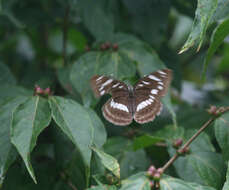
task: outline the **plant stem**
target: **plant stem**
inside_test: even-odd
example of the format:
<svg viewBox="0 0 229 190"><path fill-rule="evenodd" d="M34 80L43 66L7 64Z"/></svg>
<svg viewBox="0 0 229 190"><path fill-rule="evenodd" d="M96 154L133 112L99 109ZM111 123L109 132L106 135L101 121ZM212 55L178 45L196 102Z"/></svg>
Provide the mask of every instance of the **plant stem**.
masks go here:
<svg viewBox="0 0 229 190"><path fill-rule="evenodd" d="M162 171L164 172L180 155L180 152L184 152L184 151L203 131L209 126L210 126L211 123L220 116L228 111L229 111L229 107L221 107L216 110L216 115L213 115L208 121L204 123L200 129L183 145L180 149L178 149L176 154L162 167Z"/></svg>
<svg viewBox="0 0 229 190"><path fill-rule="evenodd" d="M66 67L67 63L67 57L66 53L67 43L67 37L68 27L68 23L70 8L71 7L67 6L65 12L63 27L63 48L62 46L63 52L63 63Z"/></svg>

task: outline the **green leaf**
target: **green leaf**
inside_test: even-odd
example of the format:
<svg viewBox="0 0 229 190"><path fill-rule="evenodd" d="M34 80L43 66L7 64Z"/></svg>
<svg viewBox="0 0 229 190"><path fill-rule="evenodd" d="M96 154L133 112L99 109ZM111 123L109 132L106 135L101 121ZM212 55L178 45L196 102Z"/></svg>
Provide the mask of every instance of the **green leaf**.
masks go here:
<svg viewBox="0 0 229 190"><path fill-rule="evenodd" d="M198 43L198 47L197 50L199 50L205 37L206 31L210 23L212 17L217 7L217 0L210 0L212 1L204 0L198 0L198 3L197 8L195 13L195 17L193 23L193 25L191 31L187 40L181 49L179 53L182 53L187 50L191 47L196 43Z"/></svg>
<svg viewBox="0 0 229 190"><path fill-rule="evenodd" d="M0 136L0 169L0 187L5 175L9 167L15 159L16 157L14 148L11 143L10 138L10 127L12 120L12 114L13 112L16 108L19 105L27 99L27 97L26 97L20 96L22 97L9 98L6 100L1 104L0 105L1 109L0 110L0 121L1 125Z"/></svg>
<svg viewBox="0 0 229 190"><path fill-rule="evenodd" d="M118 162L115 158L108 154L107 154L104 152L94 147L91 147L94 152L96 152L96 153L100 158L103 165L109 170L118 178L120 178L120 167Z"/></svg>
<svg viewBox="0 0 229 190"><path fill-rule="evenodd" d="M228 1L226 0L218 0L218 3L217 8L213 16L212 22L216 22L221 20L222 19L226 19L224 18L228 17L229 11Z"/></svg>
<svg viewBox="0 0 229 190"><path fill-rule="evenodd" d="M228 36L229 32L229 19L226 19L220 24L216 27L211 37L211 43L209 48L208 49L207 54L204 61L204 65L203 76L205 76L208 64L209 64L212 57L216 51L223 42L226 37Z"/></svg>
<svg viewBox="0 0 229 190"><path fill-rule="evenodd" d="M229 144L229 113L226 113L223 115L215 121L214 130L215 128L215 135L218 143L222 150L224 160L229 160L229 148L228 150Z"/></svg>
<svg viewBox="0 0 229 190"><path fill-rule="evenodd" d="M142 172L140 173L139 173L130 177L127 179L122 181L122 185L120 189L121 190L151 190L150 183L149 179L144 175L146 174Z"/></svg>
<svg viewBox="0 0 229 190"><path fill-rule="evenodd" d="M179 138L183 138L184 136L184 128L180 127L176 128L175 129L173 125L169 125L159 130L155 133L154 134L155 137L158 137L164 139L164 140L172 142L172 141L177 139Z"/></svg>
<svg viewBox="0 0 229 190"><path fill-rule="evenodd" d="M118 159L123 158L124 151L120 151L120 149L126 150L129 151L127 150L132 150L131 141L123 137L119 136L114 136L116 137L110 137L106 142L103 147L105 151L106 152L111 155Z"/></svg>
<svg viewBox="0 0 229 190"><path fill-rule="evenodd" d="M192 165L194 169L198 174L201 179L205 185L211 186L217 189L219 189L220 188L222 184L222 180L224 175L224 164L221 155L213 152L200 152L198 153L193 153L189 156L187 157L190 157L190 162Z"/></svg>
<svg viewBox="0 0 229 190"><path fill-rule="evenodd" d="M98 40L108 40L112 36L114 29L113 16L111 15L111 11L107 10L106 4L107 6L106 0L92 0L94 1L86 0L80 0L79 3L80 9L84 24L94 37Z"/></svg>
<svg viewBox="0 0 229 190"><path fill-rule="evenodd" d="M30 91L22 87L16 85L6 84L1 84L0 87L1 88L0 99L12 97L21 96L30 96L32 95L32 91Z"/></svg>
<svg viewBox="0 0 229 190"><path fill-rule="evenodd" d="M147 155L145 151L141 150L133 151L133 146L132 142L128 139L121 137L112 137L107 140L107 142L103 145L105 152L115 157L118 161L120 165L121 177L122 179L134 174L138 172L147 170L148 167L150 163ZM124 151L119 151L122 150Z"/></svg>
<svg viewBox="0 0 229 190"><path fill-rule="evenodd" d="M14 85L16 84L16 80L15 77L14 77L9 69L5 64L1 63L0 64L0 74L1 72L0 79L0 83L6 84L10 84Z"/></svg>
<svg viewBox="0 0 229 190"><path fill-rule="evenodd" d="M86 189L89 190L116 190L117 189L116 186L112 185L100 185L98 186L94 186L90 188Z"/></svg>
<svg viewBox="0 0 229 190"><path fill-rule="evenodd" d="M166 32L167 28L168 21L168 17L171 5L170 1L157 1L153 0L150 1L146 0L136 1L128 0L124 0L123 3L126 6L130 19L131 28L133 33L137 33L139 35L146 41L151 44L155 47L156 46L158 48L164 40L164 36Z"/></svg>
<svg viewBox="0 0 229 190"><path fill-rule="evenodd" d="M229 163L228 161L228 165L226 178L226 182L225 182L222 190L228 190L229 188Z"/></svg>
<svg viewBox="0 0 229 190"><path fill-rule="evenodd" d="M94 146L95 144L97 148L102 147L102 146L106 141L107 134L106 133L105 127L101 120L97 115L92 109L87 108L86 110L88 113L89 117L90 117L93 124L94 129L93 132L93 140Z"/></svg>
<svg viewBox="0 0 229 190"><path fill-rule="evenodd" d="M73 99L80 103L82 102L80 94L78 93L72 85L70 79L70 74L71 68L70 66L66 66L66 67L61 68L57 70L57 76L59 81L61 85L70 95Z"/></svg>
<svg viewBox="0 0 229 190"><path fill-rule="evenodd" d="M38 135L44 130L44 128L48 126L51 120L51 111L47 100L37 96L29 98L25 101L25 102L19 105L14 112L13 115L11 130L11 141L17 149L17 150L23 159L28 171L36 184L36 180L32 166L30 162L30 154L35 146Z"/></svg>
<svg viewBox="0 0 229 190"><path fill-rule="evenodd" d="M174 178L167 176L164 175L162 179L160 181L160 190L217 190L213 188L208 186L204 186L194 183L189 183L179 179Z"/></svg>
<svg viewBox="0 0 229 190"><path fill-rule="evenodd" d="M165 68L164 64L163 63L160 59L157 53L148 45L134 36L121 33L119 33L115 35L113 39L113 43L117 43L119 46L119 51L126 55L133 61L137 62L137 67L138 71L142 77L145 75L150 73L159 69Z"/></svg>
<svg viewBox="0 0 229 190"><path fill-rule="evenodd" d="M147 135L143 135L141 136L140 136L134 139L133 146L134 150L136 150L148 147L155 144L159 142L163 142L164 140L163 138Z"/></svg>
<svg viewBox="0 0 229 190"><path fill-rule="evenodd" d="M84 104L89 106L93 97L90 86L89 81L92 76L96 74L101 74L114 76L115 78L120 79L124 77L129 77L134 76L135 72L135 66L131 60L125 55L119 52L89 52L80 57L74 65L73 64L72 70L70 74L70 79L74 87L81 95L84 101Z"/></svg>
<svg viewBox="0 0 229 190"><path fill-rule="evenodd" d="M174 127L177 128L177 123L176 114L174 110L172 105L170 92L168 92L162 99L163 104L165 105L172 117Z"/></svg>
<svg viewBox="0 0 229 190"><path fill-rule="evenodd" d="M176 170L179 176L183 179L190 182L200 183L201 184L210 186L215 188L218 189L221 187L224 173L224 164L222 158L220 154L214 152L208 151L205 149L202 151L200 151L200 147L204 147L200 144L199 143L199 150L194 148L193 145L190 148L190 153L184 157L180 157L174 164ZM169 152L171 156L175 154L175 150L174 149L170 147ZM197 144L194 145L198 147L198 142L192 142Z"/></svg>
<svg viewBox="0 0 229 190"><path fill-rule="evenodd" d="M60 128L70 139L76 147L80 152L87 167L89 168L90 164L91 154L91 150L90 148L93 142L93 124L90 117L87 112L81 105L70 99L65 99L60 97L54 96L49 99L50 106L52 111L52 116L54 120Z"/></svg>
<svg viewBox="0 0 229 190"><path fill-rule="evenodd" d="M149 160L145 151L143 150L139 150L135 151L124 151L121 159L119 159L120 166L121 176L122 179L126 178L131 175L135 174L139 172L146 171L148 168L150 164L150 160ZM140 158L142 159L139 159Z"/></svg>

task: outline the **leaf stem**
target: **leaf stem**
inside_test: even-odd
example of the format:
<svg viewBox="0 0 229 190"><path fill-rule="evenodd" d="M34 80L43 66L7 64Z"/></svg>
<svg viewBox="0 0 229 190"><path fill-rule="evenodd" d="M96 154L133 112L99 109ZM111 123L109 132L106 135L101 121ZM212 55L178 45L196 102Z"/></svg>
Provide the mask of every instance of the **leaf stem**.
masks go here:
<svg viewBox="0 0 229 190"><path fill-rule="evenodd" d="M172 157L170 159L161 169L162 169L162 173L163 172L181 155L180 153L184 152L185 148L186 150L192 142L213 122L219 117L223 114L227 112L228 110L229 112L229 107L221 107L217 109L215 113L208 121L204 123L201 127L187 142L179 149L178 149L176 154Z"/></svg>

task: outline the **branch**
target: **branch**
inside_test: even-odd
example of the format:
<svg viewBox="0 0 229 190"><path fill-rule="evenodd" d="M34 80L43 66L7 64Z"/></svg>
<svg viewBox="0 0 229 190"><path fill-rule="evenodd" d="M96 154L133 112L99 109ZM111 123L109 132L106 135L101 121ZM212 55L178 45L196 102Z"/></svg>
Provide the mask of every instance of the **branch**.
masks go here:
<svg viewBox="0 0 229 190"><path fill-rule="evenodd" d="M161 173L162 173L181 155L181 153L183 153L196 138L213 122L219 117L228 111L229 111L229 107L223 107L217 108L214 106L212 106L208 111L212 116L208 121L204 123L200 129L186 142L180 149L178 149L176 154L161 168Z"/></svg>

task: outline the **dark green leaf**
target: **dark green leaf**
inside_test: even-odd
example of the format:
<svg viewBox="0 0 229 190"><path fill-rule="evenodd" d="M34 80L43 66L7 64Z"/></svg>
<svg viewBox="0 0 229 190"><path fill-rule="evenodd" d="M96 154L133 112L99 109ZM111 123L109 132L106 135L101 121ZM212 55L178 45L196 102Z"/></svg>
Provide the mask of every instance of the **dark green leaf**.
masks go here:
<svg viewBox="0 0 229 190"><path fill-rule="evenodd" d="M94 186L90 188L86 189L89 190L116 190L117 189L116 186L110 185L100 185L98 186Z"/></svg>
<svg viewBox="0 0 229 190"><path fill-rule="evenodd" d="M114 43L118 43L119 47L119 51L126 55L133 61L138 62L137 67L138 71L142 77L147 74L149 74L149 73L165 67L163 63L160 59L157 53L149 46L142 41L135 37L134 36L121 33L119 33L114 36L113 41Z"/></svg>
<svg viewBox="0 0 229 190"><path fill-rule="evenodd" d="M194 18L192 29L187 40L181 49L179 53L181 53L187 50L195 44L197 43L198 45L198 50L199 50L201 46L205 36L206 31L208 27L212 17L217 7L217 0L207 1L209 0L198 0L198 3L195 15L195 20Z"/></svg>
<svg viewBox="0 0 229 190"><path fill-rule="evenodd" d="M166 126L155 133L154 136L157 137L164 139L164 140L172 142L172 141L177 139L179 138L183 138L184 136L184 129L181 127L177 127L177 128L172 125L167 125L169 126Z"/></svg>
<svg viewBox="0 0 229 190"><path fill-rule="evenodd" d="M93 124L94 129L93 132L94 137L93 138L93 142L95 146L99 148L100 147L106 142L106 138L107 136L106 131L104 125L100 119L94 111L88 108L89 109L86 109Z"/></svg>
<svg viewBox="0 0 229 190"><path fill-rule="evenodd" d="M102 0L92 0L94 1L86 0L80 0L79 3L83 20L84 23L93 36L98 40L108 40L112 36L114 28L113 17L110 11L109 10L105 11L107 7L106 6L106 1Z"/></svg>
<svg viewBox="0 0 229 190"><path fill-rule="evenodd" d="M131 175L135 174L142 171L146 171L150 164L150 162L147 156L145 151L143 150L138 150L136 151L124 151L122 157L119 161L120 164L121 176L122 179L126 178ZM140 158L142 159L139 159Z"/></svg>
<svg viewBox="0 0 229 190"><path fill-rule="evenodd" d="M222 178L224 174L224 166L222 158L220 154L213 152L212 151L212 145L210 146L207 144L210 143L209 138L203 137L207 135L202 133L202 137L198 138L194 141L193 142L190 147L190 153L188 154L184 157L180 157L174 164L174 165L179 176L186 181L198 183L206 185L217 188L217 189L221 186L222 182ZM175 154L175 152L174 148L170 147L169 152L171 156ZM192 133L191 131L188 133Z"/></svg>
<svg viewBox="0 0 229 190"><path fill-rule="evenodd" d="M187 157L190 157L190 162L192 165L194 169L198 174L201 179L205 185L208 185L217 189L219 189L220 188L222 184L222 180L224 175L224 164L221 155L213 152L200 152L198 153L193 153L189 156Z"/></svg>
<svg viewBox="0 0 229 190"><path fill-rule="evenodd" d="M149 146L153 145L159 142L163 142L164 140L163 138L151 136L149 135L144 135L140 136L134 139L133 145L134 149L135 150L136 150L148 147Z"/></svg>
<svg viewBox="0 0 229 190"><path fill-rule="evenodd" d="M173 123L175 128L177 127L177 123L176 114L173 108L173 105L172 105L170 92L168 92L162 99L163 104L165 105L172 117Z"/></svg>
<svg viewBox="0 0 229 190"><path fill-rule="evenodd" d="M204 186L194 183L189 183L179 179L174 178L167 176L163 176L163 177L160 181L160 189L163 190L217 190L213 188L208 186Z"/></svg>
<svg viewBox="0 0 229 190"><path fill-rule="evenodd" d="M130 177L127 179L122 181L122 185L120 190L151 190L150 183L149 179L147 178L143 172L139 173Z"/></svg>
<svg viewBox="0 0 229 190"><path fill-rule="evenodd" d="M228 36L229 32L229 19L225 19L221 24L217 26L213 33L211 37L211 44L208 50L207 54L205 58L204 65L204 70L203 75L207 74L206 73L207 67L212 57L216 51L223 42L224 39Z"/></svg>
<svg viewBox="0 0 229 190"><path fill-rule="evenodd" d="M229 144L229 113L226 113L215 121L215 127L214 125L215 131L215 135L218 142L222 150L224 160L229 160L229 148L228 150Z"/></svg>
<svg viewBox="0 0 229 190"><path fill-rule="evenodd" d="M16 108L19 105L27 99L26 97L20 96L22 97L9 98L6 100L0 106L1 107L0 112L0 121L1 125L0 136L0 166L1 170L0 175L0 187L3 179L6 173L6 172L11 164L15 159L16 157L15 152L10 141L10 127L12 120L12 114L13 112Z"/></svg>
<svg viewBox="0 0 229 190"><path fill-rule="evenodd" d="M122 158L124 153L124 151L120 151L121 149L123 150L127 150L125 151L131 150L132 146L131 141L123 137L110 137L104 145L103 147L104 147L105 152L113 156L118 159Z"/></svg>
<svg viewBox="0 0 229 190"><path fill-rule="evenodd" d="M225 182L222 190L228 190L229 188L229 163L228 161L228 165L226 178L226 182Z"/></svg>
<svg viewBox="0 0 229 190"><path fill-rule="evenodd" d="M107 153L112 155L113 156L118 160L120 164L121 178L125 178L138 172L146 170L150 163L146 153L144 150L141 150L133 151L133 146L132 141L129 140L122 137L113 137L108 139L106 143L104 145L104 149ZM140 157L141 159L138 158Z"/></svg>
<svg viewBox="0 0 229 190"><path fill-rule="evenodd" d="M51 120L51 111L47 100L42 98L38 96L29 98L23 103L18 106L14 112L13 115L11 130L11 141L17 149L17 150L23 159L28 170L30 174L34 181L35 183L36 181L35 176L30 161L30 154L35 146L38 135L44 130L44 128L48 126Z"/></svg>
<svg viewBox="0 0 229 190"><path fill-rule="evenodd" d="M154 46L159 47L163 41L167 28L168 17L170 8L170 1L145 0L137 1L128 0L124 0L123 2L126 7L131 18L130 21L131 26L132 30L138 34L146 41Z"/></svg>
<svg viewBox="0 0 229 190"><path fill-rule="evenodd" d="M115 158L108 154L107 154L104 152L94 147L92 147L92 150L96 152L96 153L100 158L103 165L109 170L117 177L120 178L120 167L118 162Z"/></svg>
<svg viewBox="0 0 229 190"><path fill-rule="evenodd" d="M32 91L30 91L22 87L14 85L5 84L1 84L0 87L1 88L0 99L5 98L20 96L28 96L32 95Z"/></svg>
<svg viewBox="0 0 229 190"><path fill-rule="evenodd" d="M11 72L7 66L1 63L0 64L0 73L1 73L0 77L0 81L1 85L2 83L6 84L10 84L14 85L16 84L16 80L14 76L13 76Z"/></svg>
<svg viewBox="0 0 229 190"><path fill-rule="evenodd" d="M51 97L49 100L50 105L52 110L52 116L55 121L57 124L61 129L70 139L79 150L82 156L87 167L89 168L90 164L91 154L91 150L90 148L93 142L93 124L90 117L87 112L81 105L70 99L66 99L59 97Z"/></svg>
<svg viewBox="0 0 229 190"><path fill-rule="evenodd" d="M218 0L217 8L213 16L212 22L216 22L222 19L224 19L228 16L229 12L229 11L228 1L226 0Z"/></svg>

